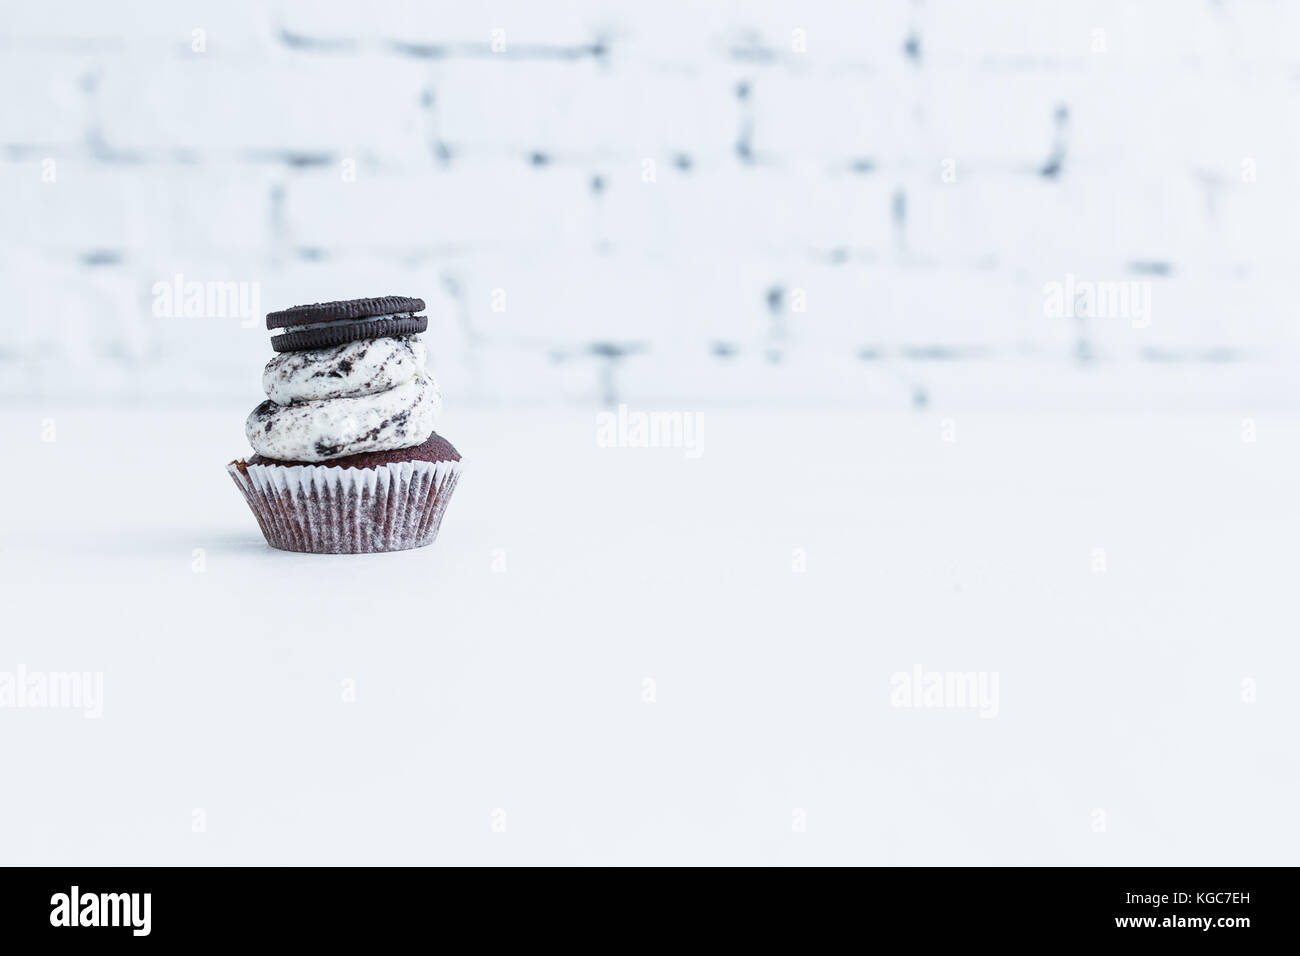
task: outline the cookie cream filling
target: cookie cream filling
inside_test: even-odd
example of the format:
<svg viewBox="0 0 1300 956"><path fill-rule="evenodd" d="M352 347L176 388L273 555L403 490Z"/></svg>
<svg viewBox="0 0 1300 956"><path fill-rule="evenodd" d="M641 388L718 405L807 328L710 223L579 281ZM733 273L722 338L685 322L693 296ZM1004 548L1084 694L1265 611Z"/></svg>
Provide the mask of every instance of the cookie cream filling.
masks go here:
<svg viewBox="0 0 1300 956"><path fill-rule="evenodd" d="M376 322L393 319L403 319L417 317L415 312L406 312L345 319L278 327L278 331L287 332L295 332L334 327L346 325L354 326L360 323Z"/></svg>
<svg viewBox="0 0 1300 956"><path fill-rule="evenodd" d="M400 449L422 444L433 431L441 406L441 396L435 383L426 375L379 393L281 405L270 399L256 407L245 422L246 435L254 451L268 458L291 461L318 462L353 454Z"/></svg>
<svg viewBox="0 0 1300 956"><path fill-rule="evenodd" d="M279 405L377 393L408 383L423 375L426 356L425 346L417 336L396 336L355 341L319 349L279 353L265 367L262 380L265 394Z"/></svg>

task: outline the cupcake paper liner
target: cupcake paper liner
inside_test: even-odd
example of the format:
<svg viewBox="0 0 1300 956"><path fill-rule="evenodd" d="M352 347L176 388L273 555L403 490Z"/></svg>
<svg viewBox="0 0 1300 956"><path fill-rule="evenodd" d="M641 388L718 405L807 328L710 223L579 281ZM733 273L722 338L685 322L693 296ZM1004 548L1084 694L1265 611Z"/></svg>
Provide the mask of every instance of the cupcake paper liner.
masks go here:
<svg viewBox="0 0 1300 956"><path fill-rule="evenodd" d="M326 465L263 465L232 462L226 468L255 516L268 544L280 550L329 554L389 552L421 547L433 543L449 500L462 471L463 461L433 462L418 460L369 468L333 467Z"/></svg>

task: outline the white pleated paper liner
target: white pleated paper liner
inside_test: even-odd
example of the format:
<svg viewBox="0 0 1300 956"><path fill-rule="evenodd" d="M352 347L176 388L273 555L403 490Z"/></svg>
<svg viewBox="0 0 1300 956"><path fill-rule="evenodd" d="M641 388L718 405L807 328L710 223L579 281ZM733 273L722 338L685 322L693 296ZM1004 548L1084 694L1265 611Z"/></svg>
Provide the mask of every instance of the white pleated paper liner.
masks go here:
<svg viewBox="0 0 1300 956"><path fill-rule="evenodd" d="M432 462L417 460L368 468L347 468L324 465L251 465L233 461L226 468L251 508L269 545L280 550L335 554L388 552L422 547L434 542L446 507L461 473L463 461Z"/></svg>

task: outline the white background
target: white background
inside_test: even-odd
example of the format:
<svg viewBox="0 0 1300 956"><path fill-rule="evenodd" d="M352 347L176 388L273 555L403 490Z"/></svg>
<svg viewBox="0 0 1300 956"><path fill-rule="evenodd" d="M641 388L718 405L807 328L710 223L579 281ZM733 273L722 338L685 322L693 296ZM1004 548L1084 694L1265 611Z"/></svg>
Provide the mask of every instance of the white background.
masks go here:
<svg viewBox="0 0 1300 956"><path fill-rule="evenodd" d="M1297 446L1294 312L1298 13L1284 3L948 3L690 4L9 4L0 15L0 490L3 494L1 670L103 672L103 711L0 708L0 863L476 862L1295 863L1298 842L1294 616ZM444 432L470 462L436 545L416 553L354 557L289 555L269 550L221 466L247 451L241 428L270 352L265 330L230 317L156 316L154 287L180 273L188 280L257 283L263 312L304 301L395 293L429 300L431 363L445 393ZM595 447L595 414L609 403L699 416L703 451ZM891 676L914 669L998 673L999 713L892 707ZM1044 286L1065 279L1150 282L1150 322L1045 315Z"/></svg>

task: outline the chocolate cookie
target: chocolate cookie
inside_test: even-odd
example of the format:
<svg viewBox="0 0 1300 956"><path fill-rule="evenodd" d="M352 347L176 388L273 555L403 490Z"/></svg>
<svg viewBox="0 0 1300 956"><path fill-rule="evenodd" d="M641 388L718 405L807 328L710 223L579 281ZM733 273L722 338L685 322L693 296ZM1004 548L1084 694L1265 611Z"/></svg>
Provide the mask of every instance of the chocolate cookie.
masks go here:
<svg viewBox="0 0 1300 956"><path fill-rule="evenodd" d="M425 310L425 301L419 298L400 296L386 296L373 298L336 301L297 306L270 313L266 317L267 329L285 328L331 321L417 312Z"/></svg>
<svg viewBox="0 0 1300 956"><path fill-rule="evenodd" d="M366 319L318 328L288 332L272 337L271 344L276 352L302 351L335 346L356 340L423 333L427 329L428 321L426 316L403 316L398 318Z"/></svg>
<svg viewBox="0 0 1300 956"><path fill-rule="evenodd" d="M386 296L376 298L348 300L297 306L268 314L266 318L267 328L285 330L271 339L272 348L277 352L298 351L334 346L362 339L421 333L427 329L427 317L414 314L426 308L423 299L400 296Z"/></svg>

